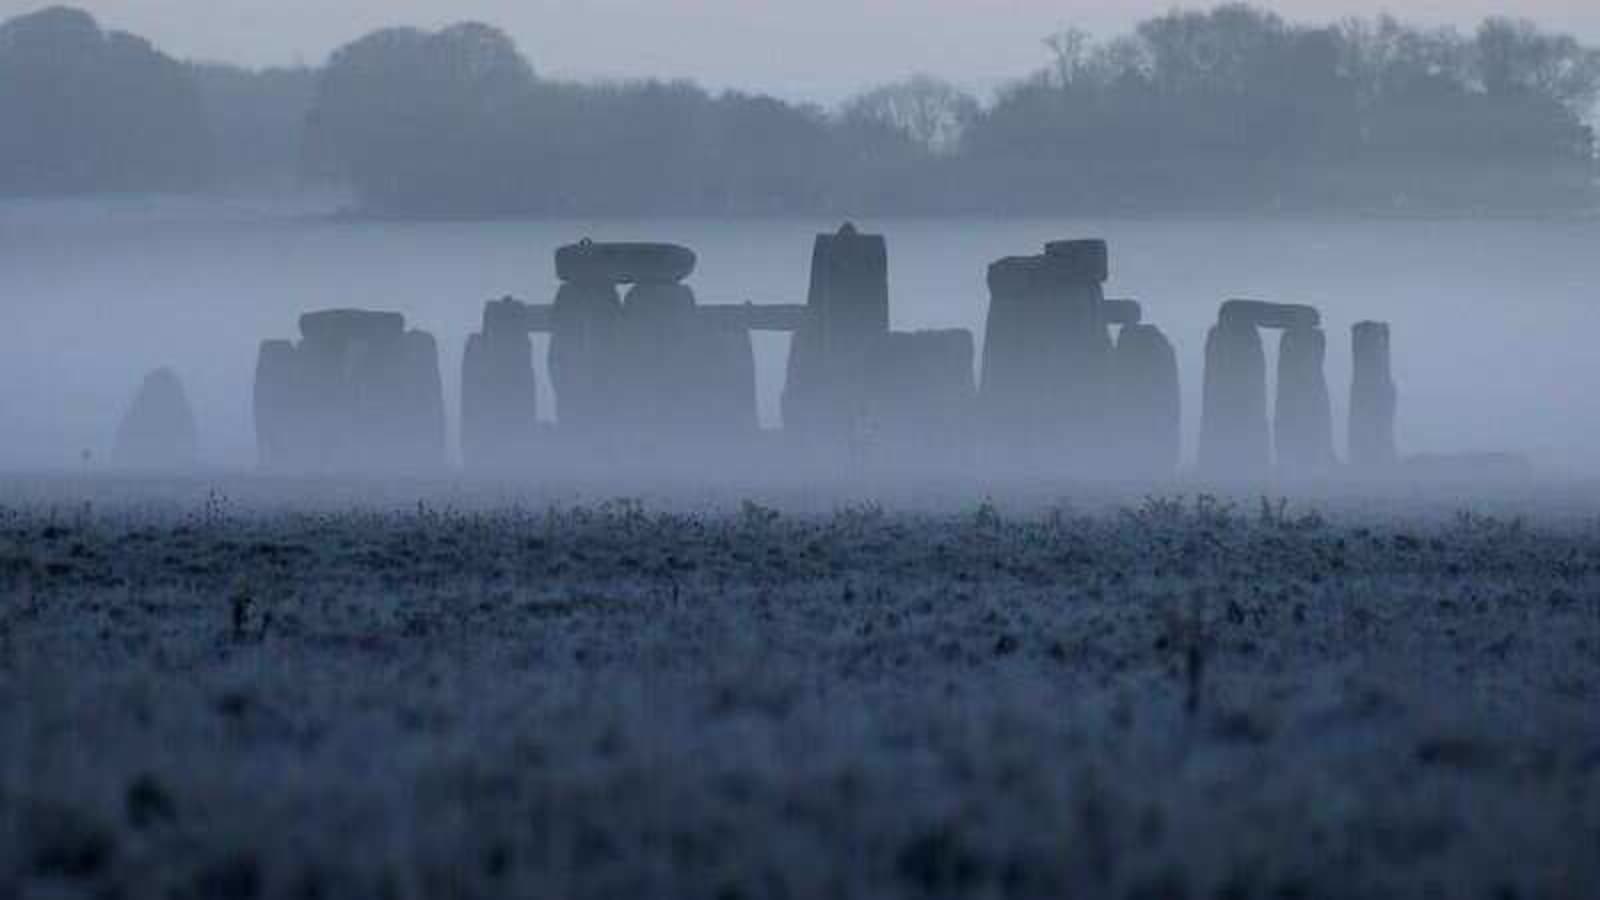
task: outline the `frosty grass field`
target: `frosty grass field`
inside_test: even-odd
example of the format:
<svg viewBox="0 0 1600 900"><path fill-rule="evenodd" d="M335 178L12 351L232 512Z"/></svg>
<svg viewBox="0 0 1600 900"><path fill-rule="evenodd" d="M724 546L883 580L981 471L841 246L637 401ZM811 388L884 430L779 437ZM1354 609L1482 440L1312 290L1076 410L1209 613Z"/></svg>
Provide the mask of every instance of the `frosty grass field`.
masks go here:
<svg viewBox="0 0 1600 900"><path fill-rule="evenodd" d="M974 495L877 502L807 496L610 499L436 491L381 498L258 481L169 487L62 477L0 484L0 897L399 898L1114 897L1118 898L1585 897L1600 887L1600 527L1591 486L1468 501L1448 496L1373 501L1165 496Z"/></svg>

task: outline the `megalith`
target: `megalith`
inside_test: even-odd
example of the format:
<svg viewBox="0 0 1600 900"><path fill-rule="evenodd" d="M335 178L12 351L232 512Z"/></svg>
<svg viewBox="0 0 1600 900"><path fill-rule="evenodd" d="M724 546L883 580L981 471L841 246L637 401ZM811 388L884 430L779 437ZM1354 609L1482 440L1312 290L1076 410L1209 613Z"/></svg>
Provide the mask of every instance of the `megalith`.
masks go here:
<svg viewBox="0 0 1600 900"><path fill-rule="evenodd" d="M1121 474L1152 476L1170 475L1178 467L1181 451L1181 398L1178 366L1175 349L1159 328L1152 324L1124 324L1117 338L1112 363L1112 396L1109 402L1108 424L1113 431L1107 462L1109 468Z"/></svg>
<svg viewBox="0 0 1600 900"><path fill-rule="evenodd" d="M1279 344L1277 388L1273 423L1277 465L1284 469L1302 471L1324 470L1337 463L1333 447L1331 399L1325 374L1326 336L1321 328L1298 326L1283 331Z"/></svg>
<svg viewBox="0 0 1600 900"><path fill-rule="evenodd" d="M848 222L835 233L818 235L814 242L805 321L792 339L785 387L781 401L784 426L795 433L842 437L855 426L863 408L863 370L866 354L889 330L889 297L886 241L882 235L862 234Z"/></svg>
<svg viewBox="0 0 1600 900"><path fill-rule="evenodd" d="M1135 306L1107 304L1102 286L1108 271L1107 247L1103 240L1051 242L1041 256L1004 258L989 267L990 300L984 345L979 401L984 429L1001 447L1029 452L1042 449L1073 456L1097 451L1105 438L1105 414L1110 378L1110 318L1130 319L1139 314Z"/></svg>
<svg viewBox="0 0 1600 900"><path fill-rule="evenodd" d="M865 416L877 440L893 447L899 460L907 464L922 462L948 462L963 456L971 441L969 424L976 396L974 377L974 341L970 330L951 329L885 333L869 352L866 364L867 403Z"/></svg>
<svg viewBox="0 0 1600 900"><path fill-rule="evenodd" d="M1267 413L1267 382L1265 349L1257 326L1246 319L1223 316L1208 334L1205 352L1201 429L1199 443L1199 463L1202 469L1216 474L1243 474L1263 471L1270 463L1270 437Z"/></svg>
<svg viewBox="0 0 1600 900"><path fill-rule="evenodd" d="M356 471L433 469L445 464L445 417L436 343L429 333L406 330L404 317L397 313L344 309L308 313L300 318L301 342L267 341L260 346L254 391L254 413L261 466L278 469Z"/></svg>
<svg viewBox="0 0 1600 900"><path fill-rule="evenodd" d="M162 368L149 373L143 380L116 431L112 460L118 468L142 470L177 471L193 467L197 460L197 431L193 412L180 379L171 369Z"/></svg>
<svg viewBox="0 0 1600 900"><path fill-rule="evenodd" d="M486 303L481 331L468 337L462 361L461 440L464 465L473 469L504 469L520 463L536 440L538 424L538 380L534 365L533 346L522 304L510 298Z"/></svg>
<svg viewBox="0 0 1600 900"><path fill-rule="evenodd" d="M1397 408L1397 389L1392 376L1390 330L1388 323L1367 321L1356 324L1352 330L1353 370L1349 414L1349 461L1352 466L1370 468L1391 465L1397 458L1395 427Z"/></svg>
<svg viewBox="0 0 1600 900"><path fill-rule="evenodd" d="M568 282L561 286L553 304L548 366L556 403L556 418L565 429L590 430L615 424L623 403L619 390L622 385L619 369L620 327L623 309L617 286L611 281Z"/></svg>

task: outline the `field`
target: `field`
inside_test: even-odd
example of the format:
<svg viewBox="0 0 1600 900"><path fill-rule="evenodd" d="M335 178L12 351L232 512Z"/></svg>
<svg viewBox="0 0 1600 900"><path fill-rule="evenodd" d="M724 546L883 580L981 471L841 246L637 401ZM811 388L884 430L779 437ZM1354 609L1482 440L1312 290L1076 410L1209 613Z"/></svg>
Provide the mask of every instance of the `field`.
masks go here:
<svg viewBox="0 0 1600 900"><path fill-rule="evenodd" d="M596 494L475 490L446 485L384 493L259 482L145 485L66 477L0 483L0 897L419 898L1112 897L1116 898L1587 897L1600 885L1600 509L1595 486L1556 486L1528 496L1278 500L1197 492L1088 496L1061 488L847 500L802 491L606 500Z"/></svg>

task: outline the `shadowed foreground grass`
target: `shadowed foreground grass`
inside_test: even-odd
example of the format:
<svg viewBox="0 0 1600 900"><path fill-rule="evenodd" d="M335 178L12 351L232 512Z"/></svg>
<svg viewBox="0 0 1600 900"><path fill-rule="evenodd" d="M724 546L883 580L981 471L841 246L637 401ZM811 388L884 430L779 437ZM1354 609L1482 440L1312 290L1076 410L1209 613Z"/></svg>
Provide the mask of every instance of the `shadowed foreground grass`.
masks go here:
<svg viewBox="0 0 1600 900"><path fill-rule="evenodd" d="M868 504L797 515L751 503L699 514L658 512L636 502L478 512L240 510L217 498L189 509L23 505L0 514L0 896L394 898L1114 897L1118 898L1583 897L1600 884L1600 534L1595 522L1438 515L1404 519L1225 504L1202 497L1084 513L1044 509L1014 516L988 503L957 511L903 515Z"/></svg>

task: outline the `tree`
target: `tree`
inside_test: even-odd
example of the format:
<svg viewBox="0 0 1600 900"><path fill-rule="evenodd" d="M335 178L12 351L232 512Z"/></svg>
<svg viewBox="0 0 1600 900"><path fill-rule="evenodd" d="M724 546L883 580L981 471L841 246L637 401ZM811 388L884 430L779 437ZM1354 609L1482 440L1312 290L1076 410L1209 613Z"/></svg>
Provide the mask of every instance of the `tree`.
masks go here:
<svg viewBox="0 0 1600 900"><path fill-rule="evenodd" d="M847 101L841 109L841 119L848 126L883 129L932 154L947 155L956 151L967 128L979 113L979 104L975 98L944 81L925 75L918 75L903 81L872 89Z"/></svg>
<svg viewBox="0 0 1600 900"><path fill-rule="evenodd" d="M80 10L54 7L0 24L0 139L0 193L35 194L189 188L204 184L211 170L213 150L203 104L186 69L142 39L121 32L103 32L93 18Z"/></svg>

